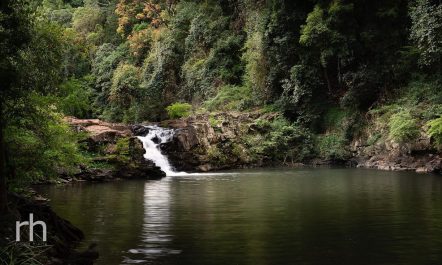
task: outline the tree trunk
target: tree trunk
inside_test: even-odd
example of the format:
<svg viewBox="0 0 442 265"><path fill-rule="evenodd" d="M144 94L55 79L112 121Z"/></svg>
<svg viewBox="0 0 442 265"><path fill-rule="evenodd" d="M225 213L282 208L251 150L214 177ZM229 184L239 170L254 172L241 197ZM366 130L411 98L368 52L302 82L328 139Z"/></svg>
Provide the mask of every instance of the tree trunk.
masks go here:
<svg viewBox="0 0 442 265"><path fill-rule="evenodd" d="M5 213L7 210L7 195L6 178L7 174L6 155L6 150L5 152L6 147L4 141L3 128L4 130L4 121L2 116L1 109L0 110L0 213Z"/></svg>
<svg viewBox="0 0 442 265"><path fill-rule="evenodd" d="M327 82L327 85L328 89L330 95L332 91L332 88L328 73L327 68L325 67L323 67L324 76Z"/></svg>
<svg viewBox="0 0 442 265"><path fill-rule="evenodd" d="M338 57L337 65L338 69L338 82L341 87L342 80L341 69L341 59Z"/></svg>

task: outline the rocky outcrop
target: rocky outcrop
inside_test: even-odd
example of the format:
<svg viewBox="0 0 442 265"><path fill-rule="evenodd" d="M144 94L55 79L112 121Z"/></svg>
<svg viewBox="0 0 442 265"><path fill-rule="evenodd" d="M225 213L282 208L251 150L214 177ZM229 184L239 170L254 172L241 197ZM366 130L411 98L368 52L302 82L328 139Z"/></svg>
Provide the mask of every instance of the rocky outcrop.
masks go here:
<svg viewBox="0 0 442 265"><path fill-rule="evenodd" d="M255 133L255 124L258 119L266 120L270 121L279 115L275 113L269 113L265 114L258 112L241 113L237 112L223 112L212 114L201 114L178 120L170 120L162 122L161 126L175 129L175 133L172 141L162 145L162 149L167 154L170 161L178 170L193 171L205 171L234 168L250 167L262 165L261 161L257 161L250 158L247 154L244 139L249 134Z"/></svg>
<svg viewBox="0 0 442 265"><path fill-rule="evenodd" d="M149 128L146 127L142 125L140 125L136 124L138 125L133 125L131 126L131 130L133 134L133 135L138 136L146 136L149 132Z"/></svg>
<svg viewBox="0 0 442 265"><path fill-rule="evenodd" d="M98 152L100 147L104 145L111 144L115 144L117 141L119 139L132 136L131 127L123 124L105 122L98 119L79 119L72 117L65 117L65 121L77 132L83 132L87 134L87 136L82 142L86 143L89 151Z"/></svg>
<svg viewBox="0 0 442 265"><path fill-rule="evenodd" d="M354 156L357 161L357 167L370 168L382 170L403 171L414 171L420 173L442 173L442 155L434 147L429 136L422 132L420 137L414 141L406 144L400 144L390 140L381 138L373 143L369 143L369 140L372 136L368 133L366 137L362 137L353 141L351 147Z"/></svg>
<svg viewBox="0 0 442 265"><path fill-rule="evenodd" d="M415 171L419 173L440 173L442 169L442 158L438 155L429 154L424 156L416 156L406 155L394 157L393 158L387 155L379 155L373 156L367 159L361 157L357 166L359 167L379 169L381 170L404 171Z"/></svg>
<svg viewBox="0 0 442 265"><path fill-rule="evenodd" d="M143 156L145 152L141 141L133 135L141 135L148 132L148 129L143 126L131 126L122 124L105 122L97 119L78 119L71 117L64 118L76 132L84 132L86 136L81 141L84 145L85 150L92 157L92 163L100 167L89 166L85 165L73 176L64 175L64 179L69 180L106 181L120 178L127 179L141 178L144 179L158 179L164 177L165 173L151 161L146 160Z"/></svg>

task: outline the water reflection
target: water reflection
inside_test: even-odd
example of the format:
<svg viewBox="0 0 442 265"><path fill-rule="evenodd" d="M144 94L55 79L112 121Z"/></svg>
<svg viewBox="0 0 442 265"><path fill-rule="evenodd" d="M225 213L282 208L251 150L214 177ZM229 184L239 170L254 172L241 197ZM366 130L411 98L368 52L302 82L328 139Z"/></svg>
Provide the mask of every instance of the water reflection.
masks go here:
<svg viewBox="0 0 442 265"><path fill-rule="evenodd" d="M123 264L135 264L142 263L147 264L151 263L155 265L154 261L160 257L175 254L179 254L180 250L171 248L169 243L173 240L173 236L170 231L171 217L171 205L170 182L168 178L161 181L146 182L144 185L144 211L143 226L142 228L140 242L137 248L130 249L124 259Z"/></svg>

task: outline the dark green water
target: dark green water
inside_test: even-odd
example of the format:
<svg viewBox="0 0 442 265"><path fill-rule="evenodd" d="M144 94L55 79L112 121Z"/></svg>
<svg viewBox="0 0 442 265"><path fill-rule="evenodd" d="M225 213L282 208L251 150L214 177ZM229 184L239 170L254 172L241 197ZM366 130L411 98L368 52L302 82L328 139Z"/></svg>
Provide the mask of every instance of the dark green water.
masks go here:
<svg viewBox="0 0 442 265"><path fill-rule="evenodd" d="M50 198L55 211L82 229L87 237L86 243L97 242L101 256L98 263L102 265L125 264L184 264L206 265L213 264L232 265L250 264L254 265L305 264L329 265L400 264L442 264L442 177L428 175L355 169L299 169L287 170L242 171L238 174L211 176L170 177L159 181L126 181L96 184L85 183L59 187L41 187L41 192Z"/></svg>

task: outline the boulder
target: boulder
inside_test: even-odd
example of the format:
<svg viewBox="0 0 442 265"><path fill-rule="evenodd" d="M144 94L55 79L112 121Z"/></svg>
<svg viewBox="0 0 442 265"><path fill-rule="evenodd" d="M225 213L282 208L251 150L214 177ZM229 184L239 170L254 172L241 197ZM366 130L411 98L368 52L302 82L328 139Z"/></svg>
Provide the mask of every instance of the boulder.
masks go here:
<svg viewBox="0 0 442 265"><path fill-rule="evenodd" d="M131 130L133 134L133 135L138 136L146 136L149 132L149 128L146 127L142 125L133 125L131 126Z"/></svg>
<svg viewBox="0 0 442 265"><path fill-rule="evenodd" d="M86 132L88 136L82 142L86 143L89 151L94 152L98 152L99 147L109 144L115 144L117 140L124 137L128 137L133 136L129 126L123 124L115 123L110 123L102 121L98 119L79 119L72 117L65 117L65 121L77 132Z"/></svg>
<svg viewBox="0 0 442 265"><path fill-rule="evenodd" d="M120 178L129 179L160 179L167 176L164 172L152 162L148 160L144 160L134 164L122 165L115 174Z"/></svg>

